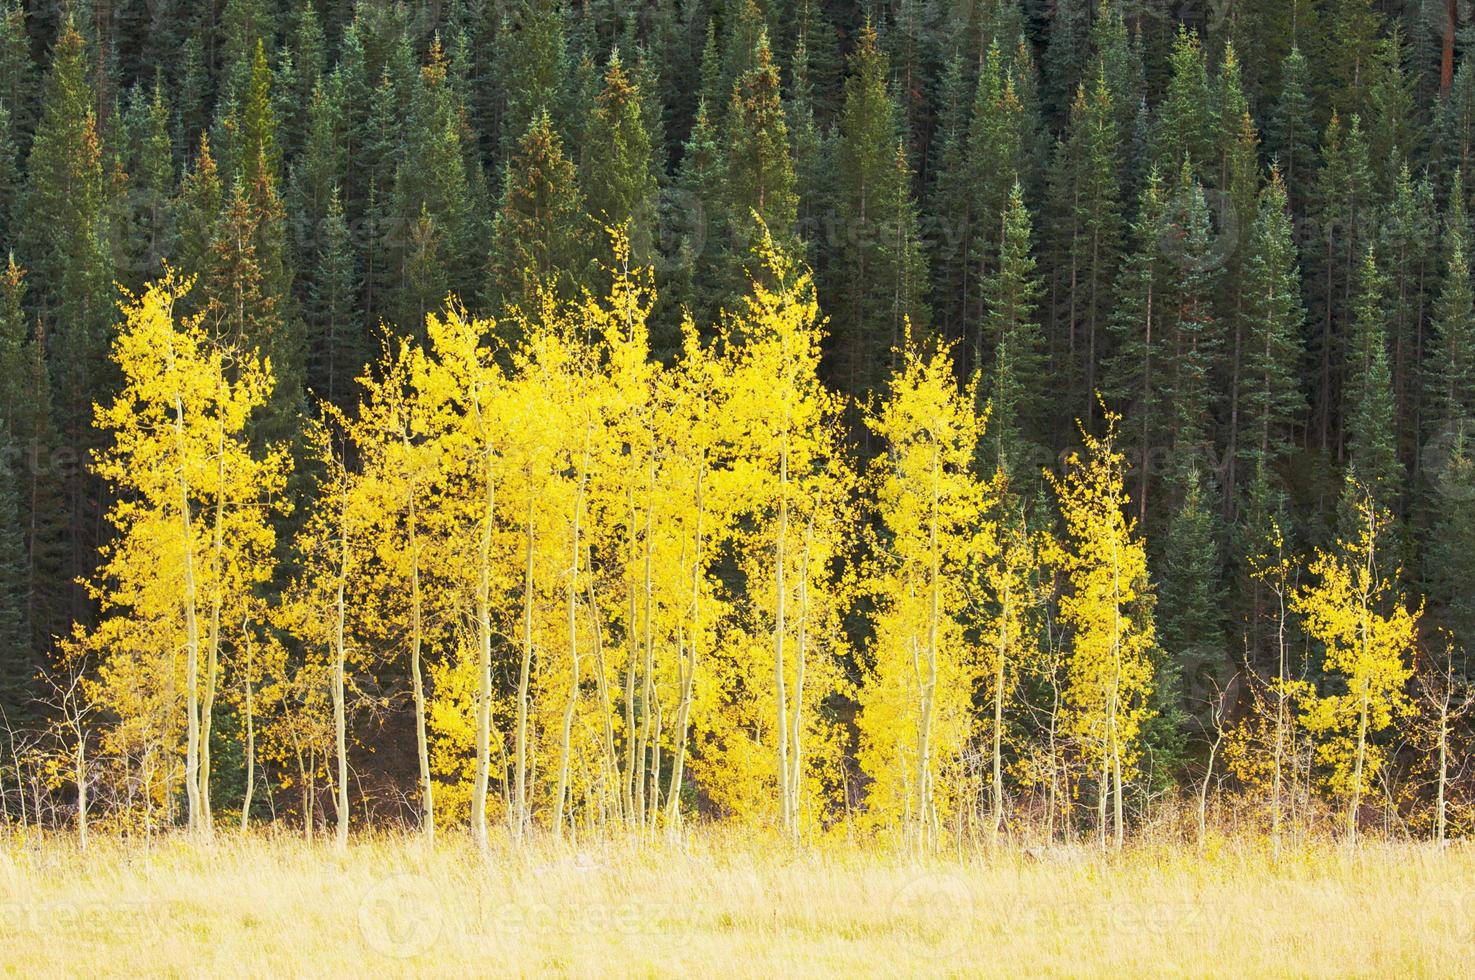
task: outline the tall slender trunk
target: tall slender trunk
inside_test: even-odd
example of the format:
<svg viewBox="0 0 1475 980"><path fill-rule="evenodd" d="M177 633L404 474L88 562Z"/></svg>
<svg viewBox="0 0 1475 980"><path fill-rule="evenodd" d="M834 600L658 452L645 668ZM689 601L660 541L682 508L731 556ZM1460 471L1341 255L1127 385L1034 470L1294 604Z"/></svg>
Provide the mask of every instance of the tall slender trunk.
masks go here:
<svg viewBox="0 0 1475 980"><path fill-rule="evenodd" d="M570 664L569 694L565 706L562 728L557 793L555 799L554 830L556 839L562 837L565 799L568 793L573 722L577 708L580 683L580 660L577 631L577 608L581 551L581 522L589 465L589 429L586 425L585 448L574 508L571 532L572 539L570 576L567 591L567 624Z"/></svg>
<svg viewBox="0 0 1475 980"><path fill-rule="evenodd" d="M478 578L475 602L478 648L478 683L476 725L476 765L472 806L472 827L478 847L484 854L488 846L486 809L490 762L491 660L490 582L490 556L495 498L495 485L493 479L493 455L491 445L485 448L485 493L478 547Z"/></svg>
<svg viewBox="0 0 1475 980"><path fill-rule="evenodd" d="M992 804L993 833L996 840L1002 830L1004 821L1002 773L1002 746L1004 687L1006 679L1006 657L1009 643L1008 626L1012 600L1010 584L1006 579L1005 587L1000 598L999 632L996 648L993 709L992 784L991 800Z"/></svg>
<svg viewBox="0 0 1475 980"><path fill-rule="evenodd" d="M1273 853L1278 858L1280 853L1282 828L1282 795L1285 743L1287 724L1286 713L1287 705L1286 682L1286 616L1284 583L1277 585L1278 608L1278 671L1276 736L1274 764L1272 818Z"/></svg>
<svg viewBox="0 0 1475 980"><path fill-rule="evenodd" d="M186 626L186 670L187 732L185 781L188 804L188 824L191 833L201 833L207 825L203 815L199 778L200 768L199 629L197 615L197 586L194 570L194 547L189 483L185 468L184 415L182 396L177 392L174 399L177 464L179 471L178 489L183 542L184 576L184 606ZM171 346L168 355L172 370L174 357Z"/></svg>
<svg viewBox="0 0 1475 980"><path fill-rule="evenodd" d="M530 478L525 528L525 555L523 609L523 637L517 694L517 726L515 740L514 796L511 830L515 838L521 838L529 823L528 776L529 706L532 647L535 531L534 526L535 501Z"/></svg>
<svg viewBox="0 0 1475 980"><path fill-rule="evenodd" d="M920 821L919 845L924 852L930 846L928 832L934 808L932 798L932 717L935 705L935 694L938 677L938 632L940 612L940 557L938 551L938 537L941 463L940 448L934 445L929 532L929 603L926 646L926 671L921 690L919 728L918 770L917 777Z"/></svg>
<svg viewBox="0 0 1475 980"><path fill-rule="evenodd" d="M799 610L795 649L796 659L796 673L791 716L791 741L789 791L790 795L789 811L795 819L790 833L797 839L800 826L799 818L803 767L802 715L808 639L810 555L812 544L812 534L815 517L812 513L805 529L804 544L800 559Z"/></svg>
<svg viewBox="0 0 1475 980"><path fill-rule="evenodd" d="M786 697L785 659L786 615L786 584L785 577L788 516L788 407L786 403L780 454L779 508L778 527L774 548L775 582L775 623L774 630L777 736L777 755L781 826L786 833L791 832L794 822L790 807L788 752L789 748L788 709Z"/></svg>
<svg viewBox="0 0 1475 980"><path fill-rule="evenodd" d="M1440 708L1438 747L1438 777L1435 816L1435 839L1437 844L1444 845L1446 838L1446 816L1447 812L1446 793L1448 773L1448 746L1450 703L1450 689L1453 679L1448 672Z"/></svg>
<svg viewBox="0 0 1475 980"><path fill-rule="evenodd" d="M407 510L409 555L411 566L411 675L415 708L417 752L420 773L421 805L421 829L426 843L433 844L435 837L433 790L428 748L426 696L422 668L423 627L418 520L415 492L412 488L409 496Z"/></svg>
<svg viewBox="0 0 1475 980"><path fill-rule="evenodd" d="M613 718L613 705L609 690L606 660L604 650L602 628L592 576L586 584L591 621L591 638L594 646L596 677L596 688L604 736L603 755L604 778L606 785L606 793L613 798L616 818L624 820L623 798L617 783L619 775L619 764L614 735ZM589 557L589 565L593 565L592 552Z"/></svg>
<svg viewBox="0 0 1475 980"><path fill-rule="evenodd" d="M218 683L222 606L224 595L224 533L225 433L223 420L217 419L217 428L215 501L211 549L212 577L205 688L201 708L201 734L199 776L204 828L207 834L214 829L210 791L211 765L211 737L213 725L213 709ZM221 389L224 378L217 369L217 402L223 400Z"/></svg>
<svg viewBox="0 0 1475 980"><path fill-rule="evenodd" d="M346 605L345 601L346 579L349 567L348 510L347 493L345 487L340 520L340 560L335 592L335 624L332 687L337 768L336 803L337 808L336 845L339 851L346 850L349 828L348 772L346 735L345 672L346 651L345 644Z"/></svg>
<svg viewBox="0 0 1475 980"><path fill-rule="evenodd" d="M686 647L686 663L682 678L681 698L675 735L674 755L667 802L667 831L674 834L680 827L680 796L684 772L684 763L689 725L689 713L698 663L701 630L700 605L703 568L703 531L705 458L698 461L695 499L696 519L694 552L691 569L691 624Z"/></svg>
<svg viewBox="0 0 1475 980"><path fill-rule="evenodd" d="M254 653L249 620L242 624L242 637L244 648L244 670L245 748L245 783L241 811L241 829L243 833L248 830L250 813L254 796L255 774L254 688L252 676Z"/></svg>

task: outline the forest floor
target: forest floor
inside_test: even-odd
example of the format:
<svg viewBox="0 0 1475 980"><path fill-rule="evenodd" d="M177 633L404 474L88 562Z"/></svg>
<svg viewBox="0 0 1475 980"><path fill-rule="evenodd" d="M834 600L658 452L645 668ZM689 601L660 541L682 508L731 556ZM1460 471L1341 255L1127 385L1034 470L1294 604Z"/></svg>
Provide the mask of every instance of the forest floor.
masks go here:
<svg viewBox="0 0 1475 980"><path fill-rule="evenodd" d="M759 841L697 836L683 846L496 846L486 860L460 838L428 850L415 838L358 839L340 856L328 841L222 834L208 847L172 838L145 846L95 836L84 854L68 839L0 841L0 970L17 975L316 976L453 975L686 976L927 975L1460 976L1475 964L1475 849L1367 843L1355 852L1325 845L1296 848L1274 861L1261 846L1226 840L1205 848L1137 848L1111 859L1084 848L912 861L900 855L828 844L806 851Z"/></svg>

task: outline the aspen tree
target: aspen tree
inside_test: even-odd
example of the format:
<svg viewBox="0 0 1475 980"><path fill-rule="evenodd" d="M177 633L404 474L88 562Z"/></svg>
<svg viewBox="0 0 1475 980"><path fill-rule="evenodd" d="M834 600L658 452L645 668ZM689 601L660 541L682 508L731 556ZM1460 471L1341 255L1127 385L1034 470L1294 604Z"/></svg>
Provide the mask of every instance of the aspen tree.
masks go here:
<svg viewBox="0 0 1475 980"><path fill-rule="evenodd" d="M435 447L454 512L449 518L448 549L471 560L458 562L454 569L470 601L475 662L475 771L471 819L475 841L482 850L488 845L486 810L491 751L492 680L494 541L503 474L501 470L503 391L506 383L491 342L495 321L470 316L454 303L444 314L431 313L425 321L430 350L414 364L414 385L425 415L426 437Z"/></svg>
<svg viewBox="0 0 1475 980"><path fill-rule="evenodd" d="M1064 696L1066 729L1079 740L1084 762L1098 772L1098 830L1102 847L1107 847L1108 803L1112 803L1112 828L1115 846L1120 849L1124 838L1124 787L1138 756L1137 738L1149 715L1148 700L1152 686L1154 630L1145 548L1134 521L1125 516L1124 459L1116 444L1119 415L1105 411L1106 433L1098 438L1081 427L1084 452L1074 451L1067 457L1064 475L1045 472L1059 503L1065 534L1049 551L1049 560L1065 574L1069 590L1059 599L1059 616L1070 634L1071 645Z"/></svg>
<svg viewBox="0 0 1475 980"><path fill-rule="evenodd" d="M995 478L997 522L997 549L983 558L980 578L988 605L983 624L990 692L992 760L991 783L992 831L996 838L1002 833L1005 821L1004 790L1004 748L1005 708L1032 651L1038 648L1039 638L1034 614L1041 601L1037 571L1038 548L1018 498L1009 492L1007 477L1001 468Z"/></svg>
<svg viewBox="0 0 1475 980"><path fill-rule="evenodd" d="M839 421L841 399L821 382L818 371L824 327L809 273L800 269L765 236L755 257L761 270L748 294L721 329L734 357L725 388L728 429L734 436L731 490L751 524L742 539L741 554L755 633L771 638L772 732L780 829L791 835L799 834L800 780L795 766L796 738L817 720L805 716L805 702L822 692L812 675L804 691L795 690L799 679L794 669L807 652L797 632L807 628L810 607L820 607L836 584L827 573L829 564L814 553L818 521L808 518L832 496L825 487L831 480L843 487L848 477L842 457Z"/></svg>
<svg viewBox="0 0 1475 980"><path fill-rule="evenodd" d="M987 419L975 413L977 378L964 390L956 384L951 346L927 352L908 332L882 405L866 420L870 430L887 445L873 475L881 531L876 542L877 566L871 587L877 604L876 635L861 695L861 764L872 779L871 800L876 812L902 821L909 842L920 851L936 848L940 817L961 803L956 797L941 803L947 790L938 786L938 773L952 767L974 731L973 697L981 679L982 663L964 635L969 599L966 585L978 561L998 551L997 526L986 515L994 488L979 481L971 470Z"/></svg>
<svg viewBox="0 0 1475 980"><path fill-rule="evenodd" d="M254 588L270 579L275 536L269 522L285 482L289 461L279 448L253 449L246 432L270 399L273 383L270 363L207 336L198 317L178 319L174 311L193 283L170 272L139 295L124 294L122 325L112 350L125 382L112 404L96 408L97 426L111 435L111 445L96 455L96 472L116 489L117 500L107 516L119 533L91 590L105 613L91 641L114 663L148 655L139 640L152 635L156 650L184 652L186 789L191 830L208 833L208 713L219 671L222 627Z"/></svg>
<svg viewBox="0 0 1475 980"><path fill-rule="evenodd" d="M434 791L430 765L424 661L428 634L442 614L442 602L426 583L438 544L435 443L424 438L424 408L412 386L415 363L421 352L404 341L385 349L377 369L359 380L364 394L353 428L354 443L361 462L360 492L366 499L366 529L379 579L374 588L380 611L380 633L402 630L408 632L408 664L415 714L416 752L419 769L421 830L428 843L435 837Z"/></svg>
<svg viewBox="0 0 1475 980"><path fill-rule="evenodd" d="M362 484L357 474L349 471L346 459L348 422L335 409L325 406L325 418L312 420L306 433L314 460L324 474L314 506L296 540L302 571L286 597L283 612L290 629L307 646L309 659L322 656L332 707L335 807L336 814L335 839L338 850L346 848L349 829L347 698L351 614L350 589L357 586L367 535Z"/></svg>
<svg viewBox="0 0 1475 980"><path fill-rule="evenodd" d="M1423 606L1411 610L1397 584L1398 572L1380 569L1377 559L1384 551L1378 545L1390 519L1370 489L1349 480L1348 496L1353 500L1357 519L1355 537L1341 539L1331 550L1318 550L1307 569L1314 580L1293 597L1292 607L1303 617L1306 633L1324 648L1324 671L1345 680L1346 692L1319 694L1302 684L1303 724L1319 740L1316 757L1328 768L1330 789L1346 799L1346 835L1349 842L1357 841L1358 813L1364 788L1383 763L1384 751L1372 741L1412 708L1404 689L1412 673L1411 659Z"/></svg>
<svg viewBox="0 0 1475 980"><path fill-rule="evenodd" d="M1290 605L1294 597L1294 579L1298 565L1287 553L1286 544L1279 520L1273 515L1266 515L1267 527L1264 532L1264 552L1253 557L1251 563L1251 574L1254 580L1268 589L1276 602L1276 674L1273 686L1275 711L1271 808L1273 849L1279 855L1282 834L1284 773L1291 737L1290 699L1293 692L1288 663L1289 647L1288 629ZM1257 479L1263 480L1263 469Z"/></svg>

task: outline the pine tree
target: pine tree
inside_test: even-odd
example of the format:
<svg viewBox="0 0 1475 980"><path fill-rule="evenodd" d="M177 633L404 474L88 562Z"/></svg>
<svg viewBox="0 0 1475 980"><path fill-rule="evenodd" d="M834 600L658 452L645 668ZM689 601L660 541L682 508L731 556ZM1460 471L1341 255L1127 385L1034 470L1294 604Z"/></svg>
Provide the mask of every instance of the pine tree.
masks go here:
<svg viewBox="0 0 1475 980"><path fill-rule="evenodd" d="M572 163L563 156L563 142L554 130L546 111L536 118L523 137L507 165L502 201L493 226L487 298L490 304L521 304L533 310L540 287L566 294L584 278L588 233L583 223L584 207Z"/></svg>
<svg viewBox="0 0 1475 980"><path fill-rule="evenodd" d="M1208 734L1219 688L1226 680L1224 591L1221 585L1219 551L1222 536L1213 502L1214 488L1206 485L1200 466L1191 463L1175 479L1181 486L1179 502L1166 531L1153 578L1159 584L1157 607L1157 636L1159 651L1153 685L1155 715L1143 734L1153 751L1155 765L1161 765L1169 779L1186 763L1190 716L1198 719L1200 732Z"/></svg>
<svg viewBox="0 0 1475 980"><path fill-rule="evenodd" d="M611 54L604 77L604 86L592 111L581 181L588 211L601 228L626 228L635 262L642 265L649 263L654 253L659 196L653 160L653 144L644 119L641 86L623 67L618 50Z"/></svg>
<svg viewBox="0 0 1475 980"><path fill-rule="evenodd" d="M968 131L972 99L967 91L968 65L962 55L948 59L940 84L937 130L932 138L934 157L930 164L933 182L927 208L934 285L936 323L945 338L958 341L966 336L969 298L978 289L972 278L976 270L970 259L973 236L983 234L982 219L971 211L973 200L968 150ZM811 194L801 191L801 202L808 212Z"/></svg>
<svg viewBox="0 0 1475 980"><path fill-rule="evenodd" d="M353 381L370 359L370 345L357 311L357 271L352 240L337 192L330 197L320 234L320 239L311 263L307 298L304 310L308 327L306 378L307 389L331 405L345 406L353 389Z"/></svg>
<svg viewBox="0 0 1475 980"><path fill-rule="evenodd" d="M1185 157L1191 161L1196 175L1202 180L1213 179L1219 158L1215 150L1220 117L1201 44L1197 34L1180 27L1172 50L1170 82L1162 103L1158 109L1155 136L1155 160L1164 171L1176 170Z"/></svg>
<svg viewBox="0 0 1475 980"><path fill-rule="evenodd" d="M1067 367L1070 392L1088 413L1094 411L1099 362L1105 346L1105 335L1122 248L1121 143L1115 125L1115 109L1103 74L1078 89L1065 136L1057 149L1052 182L1049 226L1055 231L1051 263L1056 273L1051 285L1054 361Z"/></svg>
<svg viewBox="0 0 1475 980"><path fill-rule="evenodd" d="M512 156L518 143L543 112L554 114L560 107L563 81L567 70L564 4L539 2L535 0L518 0L508 6L497 32L496 73L505 101L500 124L502 152L504 159Z"/></svg>
<svg viewBox="0 0 1475 980"><path fill-rule="evenodd" d="M1377 251L1380 267L1390 286L1386 310L1397 429L1396 443L1400 459L1411 463L1418 453L1421 434L1422 401L1419 362L1426 355L1434 283L1439 279L1438 224L1435 214L1432 185L1423 176L1415 182L1406 163L1401 165L1393 179L1392 188L1379 223Z"/></svg>
<svg viewBox="0 0 1475 980"><path fill-rule="evenodd" d="M11 135L17 151L24 150L35 125L36 78L30 51L30 41L26 25L26 7L17 0L6 0L0 7L0 102L10 114Z"/></svg>
<svg viewBox="0 0 1475 980"><path fill-rule="evenodd" d="M730 290L749 279L744 271L749 267L754 249L770 234L782 250L792 251L796 244L798 199L786 117L781 98L779 70L772 60L766 33L758 34L750 68L742 72L734 82L723 128L722 146L725 151L722 167L724 202L722 228L726 235L727 279Z"/></svg>
<svg viewBox="0 0 1475 980"><path fill-rule="evenodd" d="M435 43L414 85L404 149L395 169L389 207L390 217L386 283L390 292L382 301L393 322L417 331L427 313L441 305L448 292L469 293L477 280L479 240L472 185L465 154L464 111L448 78L444 51Z"/></svg>
<svg viewBox="0 0 1475 980"><path fill-rule="evenodd" d="M996 42L990 49L978 80L969 127L967 143L968 177L968 213L976 217L980 227L970 237L970 261L974 268L971 280L980 284L996 270L1000 246L1001 217L1005 212L1013 185L1024 179L1023 140L1024 123L1023 108L1006 73L1003 54ZM981 296L964 296L968 306L965 315L966 330L977 337L984 314ZM971 362L977 365L981 356L981 344L975 344Z"/></svg>
<svg viewBox="0 0 1475 980"><path fill-rule="evenodd" d="M1419 150L1415 133L1415 82L1405 72L1405 43L1400 29L1395 25L1391 34L1377 40L1367 72L1367 111L1369 155L1375 176L1375 185L1384 197L1390 196L1400 171Z"/></svg>
<svg viewBox="0 0 1475 980"><path fill-rule="evenodd" d="M1358 269L1372 239L1374 211L1372 176L1360 122L1355 116L1345 129L1335 114L1329 122L1321 153L1323 161L1311 208L1315 245L1307 254L1307 277L1315 326L1313 351L1319 364L1319 381L1314 388L1313 431L1324 451L1340 444L1333 426L1339 397L1340 369L1344 360L1341 344L1353 319L1353 297L1358 285Z"/></svg>
<svg viewBox="0 0 1475 980"><path fill-rule="evenodd" d="M727 267L724 245L726 240L723 189L723 155L714 123L704 97L699 103L691 132L683 149L669 211L664 218L674 230L676 253L665 294L673 296L677 306L690 310L697 322L711 322L722 299L721 279Z"/></svg>
<svg viewBox="0 0 1475 980"><path fill-rule="evenodd" d="M986 395L990 402L990 441L996 448L995 469L1007 473L1019 473L1022 452L1041 438L1046 396L1044 385L1046 374L1043 342L1035 316L1040 287L1031 250L1031 224L1021 185L1016 182L1001 218L1001 247L998 271L984 283L986 316L985 334L994 351Z"/></svg>
<svg viewBox="0 0 1475 980"><path fill-rule="evenodd" d="M1395 408L1384 311L1386 284L1378 269L1374 250L1369 246L1359 272L1357 300L1345 367L1346 385L1344 409L1349 481L1355 483L1381 510L1395 515L1401 511L1402 471L1396 452Z"/></svg>
<svg viewBox="0 0 1475 980"><path fill-rule="evenodd" d="M785 115L791 121L790 130L797 202L797 238L805 244L808 262L816 268L822 256L821 249L829 220L834 217L834 203L832 198L831 163L832 144L828 133L823 130L818 117L820 92L814 81L808 41L802 38L796 46L791 71L791 81Z"/></svg>
<svg viewBox="0 0 1475 980"><path fill-rule="evenodd" d="M1312 177L1314 154L1314 125L1309 93L1309 66L1299 47L1293 46L1282 65L1280 94L1270 115L1267 127L1267 150L1278 163L1284 178L1291 206L1299 213L1307 201Z"/></svg>
<svg viewBox="0 0 1475 980"><path fill-rule="evenodd" d="M33 676L37 666L31 653L31 630L25 617L28 591L27 559L21 512L17 498L18 488L23 484L14 462L23 458L18 451L7 425L0 423L0 516L0 652L0 702L8 725L13 725L25 720L32 710Z"/></svg>
<svg viewBox="0 0 1475 980"><path fill-rule="evenodd" d="M918 276L922 263L909 170L899 139L897 109L887 90L887 58L879 49L874 28L863 29L858 47L852 55L836 150L839 227L842 233L831 268L830 305L833 313L838 361L851 391L868 390L881 375L888 351L901 341L903 322L909 317L917 330L925 329L929 316L922 299L926 276Z"/></svg>
<svg viewBox="0 0 1475 980"><path fill-rule="evenodd" d="M1299 271L1286 185L1277 169L1260 196L1258 213L1249 236L1240 331L1243 347L1238 453L1248 464L1244 473L1262 472L1285 456L1291 448L1294 429L1305 413L1305 395L1299 384L1299 369L1302 359L1302 331L1307 318L1301 296Z"/></svg>
<svg viewBox="0 0 1475 980"><path fill-rule="evenodd" d="M111 317L111 267L103 244L108 240L102 152L94 111L94 93L87 79L87 50L81 35L69 24L53 49L51 68L45 82L41 111L28 163L29 182L23 208L26 217L21 229L21 252L30 268L33 301L43 317L54 324L52 366L59 390L66 394L60 408L62 425L82 445L93 392L97 390L96 366L101 363L107 324Z"/></svg>
<svg viewBox="0 0 1475 980"><path fill-rule="evenodd" d="M0 250L14 248L14 230L17 226L15 220L21 195L22 183L19 161L19 152L15 138L15 128L11 111L0 101Z"/></svg>
<svg viewBox="0 0 1475 980"><path fill-rule="evenodd" d="M1436 431L1475 418L1475 296L1472 292L1467 244L1469 229L1460 171L1456 172L1444 229L1444 276L1433 312L1431 353L1426 377L1429 420Z"/></svg>

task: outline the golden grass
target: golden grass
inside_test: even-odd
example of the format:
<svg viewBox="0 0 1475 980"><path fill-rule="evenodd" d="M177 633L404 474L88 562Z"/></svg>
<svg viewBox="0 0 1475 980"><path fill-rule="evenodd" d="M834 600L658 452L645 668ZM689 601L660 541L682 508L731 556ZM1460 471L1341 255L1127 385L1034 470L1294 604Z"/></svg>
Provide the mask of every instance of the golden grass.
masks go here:
<svg viewBox="0 0 1475 980"><path fill-rule="evenodd" d="M1273 862L1260 846L1226 841L1207 850L1139 848L1112 860L1082 848L913 862L897 854L829 846L806 851L734 837L697 835L684 845L498 846L487 860L456 838L428 852L413 838L379 837L355 841L345 854L290 838L223 836L207 847L172 838L149 847L97 838L85 855L70 840L9 841L0 848L0 967L17 975L325 976L446 975L690 976L947 975L1468 976L1475 952L1475 849L1369 844L1354 853L1328 846L1305 848Z"/></svg>

